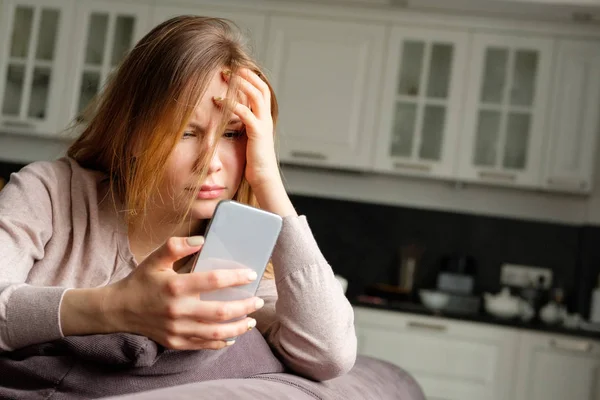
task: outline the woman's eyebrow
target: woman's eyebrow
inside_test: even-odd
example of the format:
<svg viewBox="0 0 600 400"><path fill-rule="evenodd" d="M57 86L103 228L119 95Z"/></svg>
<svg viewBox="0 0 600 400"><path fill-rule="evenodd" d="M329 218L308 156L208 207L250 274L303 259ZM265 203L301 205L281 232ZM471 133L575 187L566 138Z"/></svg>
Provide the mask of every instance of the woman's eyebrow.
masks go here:
<svg viewBox="0 0 600 400"><path fill-rule="evenodd" d="M188 128L189 127L195 130L195 131L204 132L206 131L206 127L199 124L200 123L193 122L189 122L188 124Z"/></svg>
<svg viewBox="0 0 600 400"><path fill-rule="evenodd" d="M231 119L228 124L229 125L235 125L240 124L242 123L241 119L237 118L235 119Z"/></svg>

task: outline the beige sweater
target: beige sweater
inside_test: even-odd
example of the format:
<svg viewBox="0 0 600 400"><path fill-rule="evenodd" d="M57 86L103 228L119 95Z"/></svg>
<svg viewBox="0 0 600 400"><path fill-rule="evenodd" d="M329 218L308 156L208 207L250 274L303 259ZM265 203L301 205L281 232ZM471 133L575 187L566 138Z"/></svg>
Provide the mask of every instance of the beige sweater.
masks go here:
<svg viewBox="0 0 600 400"><path fill-rule="evenodd" d="M39 162L31 164L12 176L8 184L0 193L0 353L61 338L59 311L62 296L68 288L103 286L124 278L137 266L129 249L126 227L112 205L103 174L81 168L74 160L64 158L53 162ZM283 228L273 254L276 280L262 280L257 295L265 299L265 306L253 316L257 319L258 327L281 360L296 373L318 380L326 380L345 373L353 366L356 356L356 340L353 322L353 311L331 269L318 248L305 217L289 217L284 219Z"/></svg>

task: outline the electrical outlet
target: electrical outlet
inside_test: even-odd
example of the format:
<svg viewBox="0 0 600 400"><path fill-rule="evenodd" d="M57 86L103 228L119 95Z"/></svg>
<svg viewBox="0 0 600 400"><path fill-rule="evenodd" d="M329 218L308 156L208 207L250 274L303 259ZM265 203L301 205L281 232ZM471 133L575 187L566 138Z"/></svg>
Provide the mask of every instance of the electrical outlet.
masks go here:
<svg viewBox="0 0 600 400"><path fill-rule="evenodd" d="M552 284L553 274L550 269L525 265L507 264L503 264L501 270L501 284L504 285L520 287L528 287L533 283L537 285L541 278L543 278L543 283L542 287L545 289L549 289Z"/></svg>

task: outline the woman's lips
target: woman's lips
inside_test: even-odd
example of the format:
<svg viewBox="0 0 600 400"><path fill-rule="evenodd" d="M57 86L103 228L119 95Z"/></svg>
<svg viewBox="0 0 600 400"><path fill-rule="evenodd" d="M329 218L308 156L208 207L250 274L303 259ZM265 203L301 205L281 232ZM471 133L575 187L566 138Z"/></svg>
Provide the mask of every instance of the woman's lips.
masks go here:
<svg viewBox="0 0 600 400"><path fill-rule="evenodd" d="M219 186L203 185L197 195L198 200L199 199L203 199L203 200L219 198L223 193L225 189L225 188Z"/></svg>

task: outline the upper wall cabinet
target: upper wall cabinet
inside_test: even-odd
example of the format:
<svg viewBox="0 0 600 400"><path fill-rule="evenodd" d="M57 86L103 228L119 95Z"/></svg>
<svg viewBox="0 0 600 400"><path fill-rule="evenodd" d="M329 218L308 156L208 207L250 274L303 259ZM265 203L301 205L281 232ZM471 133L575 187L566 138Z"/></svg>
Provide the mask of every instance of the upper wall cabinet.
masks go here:
<svg viewBox="0 0 600 400"><path fill-rule="evenodd" d="M264 51L266 44L264 40L266 24L266 15L250 11L243 11L225 10L205 7L200 5L160 6L155 7L153 19L153 25L157 25L162 22L172 17L183 15L194 15L223 18L231 20L238 26L249 42L249 48L252 53L260 62L264 61Z"/></svg>
<svg viewBox="0 0 600 400"><path fill-rule="evenodd" d="M75 37L81 39L74 43L73 71L68 75L72 78L68 86L68 98L66 116L67 122L74 118L81 118L81 112L100 91L110 75L120 63L126 54L147 31L150 17L150 6L144 4L124 3L107 0L108 1L84 1L78 3L75 26Z"/></svg>
<svg viewBox="0 0 600 400"><path fill-rule="evenodd" d="M387 51L387 59L385 68L378 139L376 143L376 154L374 165L377 170L402 174L427 175L449 177L455 173L455 165L461 108L463 101L464 74L467 61L468 34L464 32L425 30L413 28L393 27Z"/></svg>
<svg viewBox="0 0 600 400"><path fill-rule="evenodd" d="M473 38L470 60L471 65L463 127L459 174L460 179L518 186L538 186L541 173L542 159L542 148L546 134L549 91L551 83L551 69L553 42L549 39L531 37L476 33Z"/></svg>
<svg viewBox="0 0 600 400"><path fill-rule="evenodd" d="M594 158L597 148L597 138L600 133L599 125L600 115L600 43L596 42L568 40L560 40L557 44L553 85L552 105L550 115L548 155L541 186L550 189L577 192L590 192L593 180Z"/></svg>
<svg viewBox="0 0 600 400"><path fill-rule="evenodd" d="M6 0L2 8L2 17L0 27L0 107L0 130L7 132L46 135L55 133L60 116L67 67L69 62L68 53L69 23L72 19L73 0Z"/></svg>
<svg viewBox="0 0 600 400"><path fill-rule="evenodd" d="M267 63L280 105L280 120L277 131L279 136L281 161L296 164L309 164L335 168L366 169L371 167L372 157L371 151L376 124L376 114L379 103L385 34L385 27L381 25L329 19L273 16L270 23Z"/></svg>

